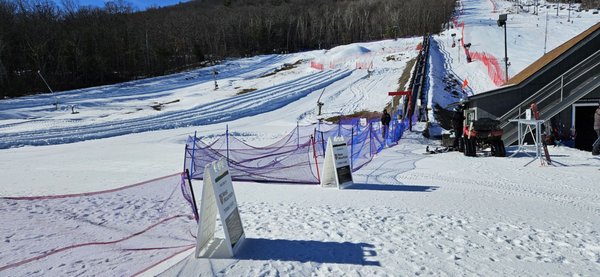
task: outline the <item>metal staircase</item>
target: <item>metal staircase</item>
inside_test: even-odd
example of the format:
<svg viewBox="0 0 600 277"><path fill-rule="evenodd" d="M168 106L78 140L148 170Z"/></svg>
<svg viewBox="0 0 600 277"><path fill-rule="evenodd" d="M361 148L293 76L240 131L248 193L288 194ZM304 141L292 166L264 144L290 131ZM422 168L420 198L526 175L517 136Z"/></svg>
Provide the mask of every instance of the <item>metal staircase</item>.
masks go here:
<svg viewBox="0 0 600 277"><path fill-rule="evenodd" d="M548 120L586 95L593 91L600 89L600 49L592 55L581 62L564 73L559 77L546 85L499 118L502 123L500 126L504 129L503 140L505 145L509 145L517 141L518 133L517 125L508 121L512 119L524 118L525 111L529 108L532 103L536 103L542 120Z"/></svg>

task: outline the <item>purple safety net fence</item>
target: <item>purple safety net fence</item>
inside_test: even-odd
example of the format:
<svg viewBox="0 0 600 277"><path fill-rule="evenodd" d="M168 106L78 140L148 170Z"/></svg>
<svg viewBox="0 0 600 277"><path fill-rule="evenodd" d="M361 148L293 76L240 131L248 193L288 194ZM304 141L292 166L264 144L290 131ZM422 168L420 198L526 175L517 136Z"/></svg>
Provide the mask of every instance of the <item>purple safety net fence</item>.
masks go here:
<svg viewBox="0 0 600 277"><path fill-rule="evenodd" d="M231 175L233 180L238 181L279 182L289 183L318 184L328 138L334 136L343 136L347 141L351 161L352 171L356 171L369 162L386 146L396 145L409 124L402 120L392 120L384 139L380 119L362 120L358 118L342 118L338 124L324 123L296 127L287 135L280 140L270 145L263 147L254 147L249 145L226 132L226 134L209 143L195 136L189 137L186 146L184 168L190 171L193 179L203 179L204 167L209 163L224 157L228 160ZM397 118L397 114L393 114L392 118Z"/></svg>
<svg viewBox="0 0 600 277"><path fill-rule="evenodd" d="M313 129L306 126L299 126L280 140L270 145L261 148L251 146L231 135L227 134L208 144L199 139L190 137L186 146L185 168L190 170L193 179L203 179L204 168L207 164L223 157L227 157L229 164L229 171L233 180L244 181L256 181L269 182L314 183L318 182L313 149Z"/></svg>
<svg viewBox="0 0 600 277"><path fill-rule="evenodd" d="M181 174L177 174L117 189L99 192L68 195L29 197L0 197L0 211L4 222L0 226L3 241L0 253L0 276L92 276L96 275L129 276L140 274L159 263L195 246L196 222L183 195L189 193Z"/></svg>

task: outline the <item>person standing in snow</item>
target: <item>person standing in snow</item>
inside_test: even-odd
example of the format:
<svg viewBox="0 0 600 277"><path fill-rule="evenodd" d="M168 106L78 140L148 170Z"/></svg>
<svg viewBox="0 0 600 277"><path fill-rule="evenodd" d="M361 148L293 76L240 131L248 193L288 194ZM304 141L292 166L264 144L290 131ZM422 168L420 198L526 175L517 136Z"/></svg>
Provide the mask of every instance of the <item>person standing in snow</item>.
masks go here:
<svg viewBox="0 0 600 277"><path fill-rule="evenodd" d="M594 129L597 135L597 138L593 146L592 153L594 155L600 155L600 101L598 102L599 106L596 110L594 116Z"/></svg>
<svg viewBox="0 0 600 277"><path fill-rule="evenodd" d="M389 113L388 114L387 109L384 109L381 117L382 131L382 136L384 140L386 137L388 132L391 119L391 117Z"/></svg>
<svg viewBox="0 0 600 277"><path fill-rule="evenodd" d="M464 104L460 104L456 109L454 112L452 119L452 125L454 132L455 137L453 143L453 147L455 150L459 148L459 141L460 139L463 135L463 125L464 117L463 113L464 109Z"/></svg>

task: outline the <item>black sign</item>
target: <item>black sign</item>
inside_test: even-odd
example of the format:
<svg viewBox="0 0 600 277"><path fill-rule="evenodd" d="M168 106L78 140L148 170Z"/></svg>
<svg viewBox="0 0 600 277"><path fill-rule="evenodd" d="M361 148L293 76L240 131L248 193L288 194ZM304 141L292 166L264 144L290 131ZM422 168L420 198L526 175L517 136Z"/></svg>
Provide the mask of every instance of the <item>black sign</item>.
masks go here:
<svg viewBox="0 0 600 277"><path fill-rule="evenodd" d="M353 181L352 178L351 170L349 165L345 165L347 166L343 166L336 169L337 170L338 182L340 185L347 182L351 182Z"/></svg>
<svg viewBox="0 0 600 277"><path fill-rule="evenodd" d="M239 213L237 206L232 213L227 217L225 223L229 236L231 240L231 245L233 249L234 247L241 237L243 233L243 229Z"/></svg>

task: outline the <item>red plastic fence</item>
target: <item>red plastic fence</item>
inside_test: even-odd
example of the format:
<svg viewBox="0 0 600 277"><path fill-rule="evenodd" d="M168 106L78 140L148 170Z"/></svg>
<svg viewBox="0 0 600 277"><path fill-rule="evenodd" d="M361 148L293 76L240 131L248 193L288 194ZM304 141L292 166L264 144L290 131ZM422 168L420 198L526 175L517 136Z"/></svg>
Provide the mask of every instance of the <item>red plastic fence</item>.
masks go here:
<svg viewBox="0 0 600 277"><path fill-rule="evenodd" d="M373 62L371 61L369 62L356 62L356 69L372 69L373 67Z"/></svg>
<svg viewBox="0 0 600 277"><path fill-rule="evenodd" d="M505 77L504 79L505 74L503 70L502 70L496 57L490 54L483 52L474 52L470 54L472 59L473 60L478 60L484 63L487 69L489 77L490 77L496 86L500 86L505 83Z"/></svg>
<svg viewBox="0 0 600 277"><path fill-rule="evenodd" d="M96 275L129 276L147 271L150 267L193 247L195 241L193 234L197 226L182 192L186 186L181 182L182 174L178 173L137 184L105 191L65 195L22 197L0 197L0 208L4 221L11 223L0 225L0 231L5 237L0 255L0 276L15 276L38 275L53 276Z"/></svg>
<svg viewBox="0 0 600 277"><path fill-rule="evenodd" d="M452 19L454 24L457 28L461 28L461 45L465 51L465 55L473 61L477 60L482 62L486 66L488 75L495 85L499 86L503 85L506 81L504 77L505 73L501 68L499 64L498 60L494 55L484 52L471 52L466 48L464 43L465 39L464 30L465 25L463 21L459 23L456 17ZM496 2L492 1L493 6L495 12L495 3Z"/></svg>
<svg viewBox="0 0 600 277"><path fill-rule="evenodd" d="M324 65L322 63L318 63L313 61L311 61L311 67L319 70L324 70Z"/></svg>

